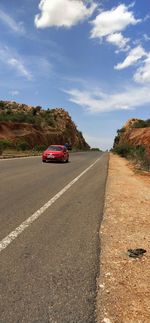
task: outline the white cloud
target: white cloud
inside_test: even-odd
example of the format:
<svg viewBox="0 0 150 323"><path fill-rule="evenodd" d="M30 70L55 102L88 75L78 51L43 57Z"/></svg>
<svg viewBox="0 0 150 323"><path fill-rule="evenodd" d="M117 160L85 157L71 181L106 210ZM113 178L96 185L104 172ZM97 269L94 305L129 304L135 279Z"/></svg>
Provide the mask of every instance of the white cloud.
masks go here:
<svg viewBox="0 0 150 323"><path fill-rule="evenodd" d="M144 21L146 21L150 19L150 15L148 14L144 17Z"/></svg>
<svg viewBox="0 0 150 323"><path fill-rule="evenodd" d="M150 83L150 54L149 52L148 56L144 62L143 66L137 69L136 73L134 75L134 79L136 82L143 83Z"/></svg>
<svg viewBox="0 0 150 323"><path fill-rule="evenodd" d="M21 61L20 59L13 57L12 57L8 59L7 62L10 66L14 67L20 74L24 76L28 79L31 79L31 76L29 72Z"/></svg>
<svg viewBox="0 0 150 323"><path fill-rule="evenodd" d="M35 24L37 28L43 28L55 26L60 27L66 27L68 28L87 18L92 15L97 5L93 2L90 7L85 5L82 0L49 0L41 0L39 6L40 11L41 9L41 14L37 14L35 17Z"/></svg>
<svg viewBox="0 0 150 323"><path fill-rule="evenodd" d="M147 56L147 54L143 48L142 46L138 46L134 48L129 52L129 54L128 55L123 62L118 64L114 67L116 70L120 70L128 67L134 64L144 56Z"/></svg>
<svg viewBox="0 0 150 323"><path fill-rule="evenodd" d="M112 44L113 45L117 46L120 50L129 50L130 46L126 44L130 41L130 38L126 38L120 33L114 33L112 34L111 34L106 37L106 41Z"/></svg>
<svg viewBox="0 0 150 323"><path fill-rule="evenodd" d="M2 61L4 65L5 64L11 67L16 71L20 74L19 75L23 76L29 80L33 79L32 78L32 76L30 72L26 67L24 63L22 58L16 53L13 53L11 49L5 46L4 47L0 47L0 61Z"/></svg>
<svg viewBox="0 0 150 323"><path fill-rule="evenodd" d="M91 38L101 38L111 34L114 33L122 31L128 26L131 25L135 25L142 20L138 19L135 19L134 16L133 12L129 11L127 6L123 4L122 4L117 7L109 11L106 11L100 12L100 14L91 22L93 26L91 33Z"/></svg>
<svg viewBox="0 0 150 323"><path fill-rule="evenodd" d="M84 108L90 113L94 114L99 113L119 110L123 110L132 109L148 104L150 104L150 93L149 88L145 87L141 87L137 86L138 87L131 87L127 88L123 91L115 93L109 94L104 92L100 90L100 94L96 93L96 96L94 92L95 91L82 91L77 89L73 89L66 91L65 92L69 94L69 101L70 101Z"/></svg>
<svg viewBox="0 0 150 323"><path fill-rule="evenodd" d="M5 11L0 10L0 17L1 21L5 23L11 30L17 33L21 33L21 34L25 32L24 28L21 22L16 23L16 21L10 16L4 12Z"/></svg>
<svg viewBox="0 0 150 323"><path fill-rule="evenodd" d="M146 34L142 35L144 36L144 40L146 41L150 41L150 36L149 36Z"/></svg>

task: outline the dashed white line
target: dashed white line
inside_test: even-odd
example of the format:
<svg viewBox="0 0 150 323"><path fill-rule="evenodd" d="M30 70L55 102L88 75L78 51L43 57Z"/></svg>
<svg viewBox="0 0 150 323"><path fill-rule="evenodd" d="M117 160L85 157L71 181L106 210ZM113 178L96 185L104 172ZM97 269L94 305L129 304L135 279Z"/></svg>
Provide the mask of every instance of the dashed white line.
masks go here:
<svg viewBox="0 0 150 323"><path fill-rule="evenodd" d="M101 159L101 157L99 158L87 168L79 175L68 184L52 198L38 210L34 213L26 220L13 231L0 241L0 252L3 250L14 240L27 228L44 213L58 198L62 195L75 183L87 172Z"/></svg>

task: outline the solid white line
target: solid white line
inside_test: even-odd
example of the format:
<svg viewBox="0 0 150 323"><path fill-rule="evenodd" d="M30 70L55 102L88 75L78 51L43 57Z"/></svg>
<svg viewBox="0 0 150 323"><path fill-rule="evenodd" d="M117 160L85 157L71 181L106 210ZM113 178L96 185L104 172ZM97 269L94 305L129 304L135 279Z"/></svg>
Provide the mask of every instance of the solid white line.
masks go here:
<svg viewBox="0 0 150 323"><path fill-rule="evenodd" d="M9 161L13 160L24 159L37 158L38 157L39 158L40 157L41 159L41 156L23 156L21 157L7 158L0 158L0 161L6 161L11 160Z"/></svg>
<svg viewBox="0 0 150 323"><path fill-rule="evenodd" d="M92 164L79 175L68 184L59 192L45 204L38 210L34 213L26 220L6 237L0 241L0 252L4 249L14 240L27 228L44 213L58 198L62 195L75 183L88 171L102 158L100 157Z"/></svg>

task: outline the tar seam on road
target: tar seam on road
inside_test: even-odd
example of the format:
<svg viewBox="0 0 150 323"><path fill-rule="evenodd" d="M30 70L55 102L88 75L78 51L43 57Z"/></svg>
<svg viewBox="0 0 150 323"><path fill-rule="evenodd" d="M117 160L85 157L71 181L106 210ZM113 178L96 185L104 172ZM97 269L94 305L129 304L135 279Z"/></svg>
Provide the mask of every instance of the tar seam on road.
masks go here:
<svg viewBox="0 0 150 323"><path fill-rule="evenodd" d="M79 175L68 184L59 192L45 204L38 210L34 213L26 220L13 231L0 241L0 252L4 249L14 240L27 228L44 213L58 198L62 195L75 183L89 170L100 160L102 156L99 158L92 164Z"/></svg>

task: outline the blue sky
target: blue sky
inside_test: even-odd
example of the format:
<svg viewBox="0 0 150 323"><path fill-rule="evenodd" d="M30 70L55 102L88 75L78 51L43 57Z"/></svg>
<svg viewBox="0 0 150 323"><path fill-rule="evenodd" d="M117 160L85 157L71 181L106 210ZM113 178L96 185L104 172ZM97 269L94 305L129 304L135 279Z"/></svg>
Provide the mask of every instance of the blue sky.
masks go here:
<svg viewBox="0 0 150 323"><path fill-rule="evenodd" d="M133 117L146 119L150 118L150 0L123 1L109 0L31 0L0 0L0 100L10 100L35 106L39 105L45 108L61 107L67 110L78 128L83 134L90 146L108 149L112 147L114 137L117 129L121 128L128 119Z"/></svg>

